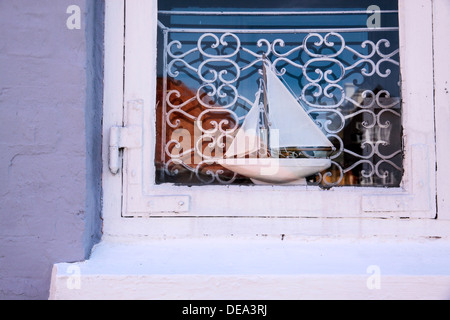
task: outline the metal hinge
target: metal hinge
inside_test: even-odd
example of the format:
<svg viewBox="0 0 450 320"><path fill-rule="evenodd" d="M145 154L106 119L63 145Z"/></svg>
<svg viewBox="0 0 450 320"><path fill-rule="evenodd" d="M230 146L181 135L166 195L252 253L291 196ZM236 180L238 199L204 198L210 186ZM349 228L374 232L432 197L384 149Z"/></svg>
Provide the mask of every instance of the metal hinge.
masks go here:
<svg viewBox="0 0 450 320"><path fill-rule="evenodd" d="M112 174L117 174L121 168L120 149L140 149L143 145L143 140L142 136L143 132L142 125L143 100L133 100L127 102L126 107L127 112L125 119L125 126L114 126L110 128L109 145L109 168Z"/></svg>
<svg viewBox="0 0 450 320"><path fill-rule="evenodd" d="M124 148L131 149L142 148L142 127L138 126L131 126L123 127L115 126L110 129L109 152L109 168L112 174L117 174L121 167L120 155L119 150Z"/></svg>

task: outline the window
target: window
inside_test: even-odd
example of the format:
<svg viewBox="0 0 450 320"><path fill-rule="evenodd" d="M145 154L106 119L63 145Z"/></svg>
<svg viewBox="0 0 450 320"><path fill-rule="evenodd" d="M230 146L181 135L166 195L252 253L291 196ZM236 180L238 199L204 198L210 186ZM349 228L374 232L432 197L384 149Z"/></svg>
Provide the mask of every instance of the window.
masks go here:
<svg viewBox="0 0 450 320"><path fill-rule="evenodd" d="M447 163L450 155L446 139L450 134L448 119L450 115L448 86L450 63L448 58L450 31L450 3L446 0L398 0L398 12L382 13L382 27L387 27L386 17L398 16L398 30L386 31L398 35L398 45L392 37L389 48L380 43L384 57L400 63L397 70L391 61L380 63L385 68L378 70L384 75L391 70L388 78L400 72L399 92L394 91L396 82L389 79L390 97L368 86L378 98L378 108L370 109L372 94L363 95L353 86L344 92L362 112L352 118L343 130L344 144L351 152L350 141L359 149L362 141L391 141L392 153L401 150L401 159L389 159L402 170L401 180L391 184L384 181L350 181L344 172L344 186L333 186L328 190L313 183L305 185L253 185L249 183L204 183L159 181L157 162L160 157L162 118L158 78L157 60L163 57L158 51L158 7L156 0L106 0L105 39L104 149L103 186L103 242L88 261L78 264L87 280L89 294L110 286L112 274L126 286L136 283L139 297L161 297L161 292L176 299L193 294L194 281L201 290L214 280L207 294L236 296L235 283L243 284L243 295L279 282L280 276L286 284L300 289L306 285L310 290L282 290L286 297L309 297L334 275L338 274L336 286L331 285L325 296L335 295L382 297L404 292L407 278L414 299L418 292L440 297L447 296L446 277L442 264L450 227L448 178L450 173ZM55 296L79 296L81 292L67 292L67 264L55 266L53 290ZM361 276L376 269L385 275L382 291L365 292L366 277ZM319 10L312 5L319 3L329 10L343 1L312 1L302 0L289 3L308 3L308 11ZM286 44L275 47L282 56L294 49ZM360 134L374 123L373 112L377 117L378 129ZM386 126L389 120L390 128L401 128L401 132L385 132L380 123ZM174 62L172 72L183 72L183 62ZM289 72L290 63L285 61L275 70ZM347 1L346 11L365 1ZM369 32L357 42L375 41ZM393 1L383 10L396 11L397 2ZM315 126L321 129L322 118L313 116ZM226 22L204 16L223 27ZM217 2L196 0L197 6ZM315 16L312 22L322 23L324 18ZM173 104L182 102L184 96L180 95L181 100L168 100ZM113 261L117 262L113 268L104 268ZM359 150L369 159L370 151ZM279 264L265 262L280 258ZM272 53L269 63L274 64L276 59ZM240 10L246 10L243 6L252 2L243 1ZM411 261L419 263L410 271ZM343 19L342 23L348 24L354 19ZM343 282L350 283L342 293ZM296 6L285 10L307 9ZM355 23L363 23L358 18L355 12ZM401 137L394 146L393 137ZM189 256L187 267L182 259ZM369 74L372 63L366 62ZM174 241L158 241L161 239L179 239ZM112 295L121 296L117 289ZM231 71L222 77L233 76ZM267 235L272 240L262 241ZM232 37L226 41L232 45Z"/></svg>
<svg viewBox="0 0 450 320"><path fill-rule="evenodd" d="M274 217L286 219L317 218L434 218L436 214L436 187L433 89L432 20L430 0L408 1L378 1L381 12L381 28L376 30L368 28L366 8L374 1L320 1L320 7L313 7L309 1L297 1L294 8L264 7L265 1L259 1L264 16L252 15L249 9L229 2L219 5L224 10L240 10L239 19L230 21L230 15L179 14L175 11L218 9L207 6L188 8L180 2L163 1L168 7L158 8L157 1L134 0L109 2L108 6L117 16L108 20L110 50L105 70L105 105L108 109L104 116L106 153L113 173L108 173L105 193L116 195L105 204L115 213L113 219L125 233L129 224L144 234L160 225L163 218L188 218L165 220L165 227L175 224L179 227L227 221L231 233L248 219ZM335 148L328 156L333 163L330 169L308 177L307 184L282 185L276 184L256 185L225 170L208 167L215 165L206 163L197 172L174 160L176 142L168 143L176 136L181 146L183 141L176 129L185 129L195 137L191 123L204 111L186 111L188 104L200 97L206 106L226 114L230 104L236 110L230 118L216 115L207 119L205 131L214 129L214 123L225 131L241 127L259 88L258 78L263 64L260 57L265 50L269 66L322 133L326 136ZM226 63L217 59L200 59L199 40L206 55L220 52ZM248 27L252 21L249 32L211 32L214 28L240 30ZM216 136L200 141L204 152ZM194 145L192 139L185 149L178 149L178 159ZM237 93L244 98L232 105ZM268 13L273 10L284 12L279 16ZM229 134L229 141L236 135L237 129ZM308 158L316 155L306 152L302 156ZM160 219L122 219L140 217ZM215 156L216 149L207 155ZM417 20L418 11L423 17ZM230 58L240 48L239 54Z"/></svg>
<svg viewBox="0 0 450 320"><path fill-rule="evenodd" d="M292 95L299 103L292 108L304 109L334 146L335 152L321 153L292 148L291 144L309 143L303 137L311 131L302 132L300 123L293 122L290 129L288 119L295 116L281 101L270 104L271 92L266 92L270 111L280 108L280 115L274 116L279 123L278 135L284 148L277 150L277 157L287 159L325 157L330 159L330 167L308 178L310 184L326 187L343 186L368 186L399 187L402 179L402 147L398 20L398 5L391 1L322 1L318 4L310 1L278 1L275 8L273 1L249 1L242 7L240 1L217 1L193 9L187 2L173 1L160 1L158 37L157 114L156 178L158 183L202 185L254 184L251 180L219 164L235 140L242 138L237 133L250 113L257 93L261 88L262 70L265 65L274 72L286 88L283 94ZM273 175L282 175L282 170L273 170Z"/></svg>

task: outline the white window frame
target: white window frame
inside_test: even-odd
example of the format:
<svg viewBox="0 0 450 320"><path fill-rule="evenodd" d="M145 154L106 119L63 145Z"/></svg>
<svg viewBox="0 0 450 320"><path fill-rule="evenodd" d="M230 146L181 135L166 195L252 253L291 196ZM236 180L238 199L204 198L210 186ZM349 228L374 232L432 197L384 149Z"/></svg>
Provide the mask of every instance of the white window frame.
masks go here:
<svg viewBox="0 0 450 320"><path fill-rule="evenodd" d="M155 176L154 158L156 111L157 0L106 0L105 36L104 155L103 175L105 235L188 236L218 234L222 235L289 234L341 235L352 234L397 234L402 233L439 234L448 229L447 225L437 224L437 185L444 185L443 180L436 177L437 155L444 159L444 153L436 152L435 112L433 38L433 0L399 0L400 34L400 54L402 81L404 144L404 177L400 188L372 188L338 187L326 191L310 186L207 186L189 187L153 184ZM120 128L115 147L123 147L123 166L116 175L110 173L111 137L118 133L110 128ZM447 214L442 214L439 221L448 219Z"/></svg>

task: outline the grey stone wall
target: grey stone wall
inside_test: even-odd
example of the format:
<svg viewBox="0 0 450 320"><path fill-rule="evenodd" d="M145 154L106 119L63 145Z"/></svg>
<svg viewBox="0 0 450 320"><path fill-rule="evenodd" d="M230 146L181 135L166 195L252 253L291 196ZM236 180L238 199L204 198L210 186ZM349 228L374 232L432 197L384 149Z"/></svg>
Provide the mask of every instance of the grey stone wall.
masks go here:
<svg viewBox="0 0 450 320"><path fill-rule="evenodd" d="M87 258L93 245L99 241L101 229L101 135L103 6L103 0L0 0L0 270L0 299L47 299L52 266L56 262L80 261ZM65 24L70 15L66 11L71 4L81 8L81 29L69 30Z"/></svg>

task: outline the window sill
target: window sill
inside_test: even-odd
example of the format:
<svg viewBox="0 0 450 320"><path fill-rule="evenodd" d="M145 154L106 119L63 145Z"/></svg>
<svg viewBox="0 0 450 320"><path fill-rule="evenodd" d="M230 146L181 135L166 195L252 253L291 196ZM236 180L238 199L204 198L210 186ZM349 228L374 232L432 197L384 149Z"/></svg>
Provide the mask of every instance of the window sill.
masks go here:
<svg viewBox="0 0 450 320"><path fill-rule="evenodd" d="M50 295L51 300L94 299L111 299L115 300L130 299L207 299L212 300L233 299L259 299L263 300L292 299L450 299L450 239L413 238L415 239L383 238L358 239L352 238L284 238L268 238L214 238L141 241L105 240L95 248L90 260L73 264L62 263L54 265Z"/></svg>

